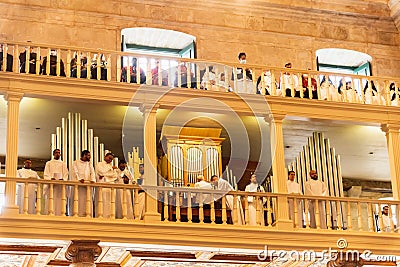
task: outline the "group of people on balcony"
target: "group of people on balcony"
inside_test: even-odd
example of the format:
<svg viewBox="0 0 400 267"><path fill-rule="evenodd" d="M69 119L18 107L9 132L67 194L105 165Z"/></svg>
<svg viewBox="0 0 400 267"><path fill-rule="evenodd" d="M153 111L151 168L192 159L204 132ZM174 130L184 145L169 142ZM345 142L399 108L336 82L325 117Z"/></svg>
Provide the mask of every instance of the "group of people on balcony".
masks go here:
<svg viewBox="0 0 400 267"><path fill-rule="evenodd" d="M77 190L72 186L66 186L65 190L66 204L66 215L72 216L76 213L82 217L96 217L111 218L113 200L111 199L112 191L111 187L94 187L88 191L88 185L97 183L118 184L143 184L144 169L142 164L139 167L140 176L134 179L128 168L125 160L119 160L118 167L111 165L114 157L112 153L106 153L103 161L98 163L95 170L92 163L90 151L86 150L82 150L80 159L73 162L72 166L72 170L68 170L66 163L61 160L61 152L58 148L53 151L53 158L46 163L44 171L44 180L55 180L68 181L70 176L70 181L78 181L86 186L78 186ZM123 189L117 187L115 197L115 218L119 219L123 217L123 203L126 202L127 212L126 216L129 220L134 218L134 209L137 209L140 220L144 215L144 207L145 197L144 192L138 191L138 206L134 205L135 201L133 192L129 189L124 192ZM44 183L43 188L44 208L41 214L53 214L58 216L62 215L62 209L63 185L57 184L50 185ZM28 214L35 214L39 211L36 206L38 197L37 192L40 192L37 184L29 183L27 187L23 184L17 184L17 204L19 207L20 213L24 213L24 195L27 194L28 200L28 205L27 210ZM37 173L32 170L32 163L29 159L24 162L24 167L16 172L19 178L33 178L40 179ZM74 202L76 198L78 202L78 210L74 212ZM100 192L102 200L102 211L99 210L99 204ZM77 192L78 196L73 195ZM50 199L52 199L53 205L51 203Z"/></svg>

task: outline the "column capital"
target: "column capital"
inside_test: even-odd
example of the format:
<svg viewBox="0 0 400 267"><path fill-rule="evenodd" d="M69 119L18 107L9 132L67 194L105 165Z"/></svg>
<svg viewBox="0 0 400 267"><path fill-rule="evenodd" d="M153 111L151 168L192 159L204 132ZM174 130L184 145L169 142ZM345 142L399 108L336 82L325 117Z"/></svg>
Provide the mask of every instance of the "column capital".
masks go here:
<svg viewBox="0 0 400 267"><path fill-rule="evenodd" d="M286 114L282 113L277 113L271 112L273 113L269 113L265 118L264 116L264 120L268 123L272 123L270 122L276 123L280 123L278 122L282 123L286 116Z"/></svg>
<svg viewBox="0 0 400 267"><path fill-rule="evenodd" d="M386 133L394 133L399 132L400 128L400 125L399 124L389 123L387 124L381 124L381 130Z"/></svg>
<svg viewBox="0 0 400 267"><path fill-rule="evenodd" d="M24 95L24 93L20 92L7 91L4 95L4 99L7 101L13 101L20 102Z"/></svg>
<svg viewBox="0 0 400 267"><path fill-rule="evenodd" d="M142 103L139 107L139 111L144 115L148 113L156 113L160 105L158 104L154 104Z"/></svg>
<svg viewBox="0 0 400 267"><path fill-rule="evenodd" d="M65 253L65 256L67 260L72 261L72 263L94 263L94 262L100 255L102 251L102 248L97 244L101 241L99 240L72 240Z"/></svg>

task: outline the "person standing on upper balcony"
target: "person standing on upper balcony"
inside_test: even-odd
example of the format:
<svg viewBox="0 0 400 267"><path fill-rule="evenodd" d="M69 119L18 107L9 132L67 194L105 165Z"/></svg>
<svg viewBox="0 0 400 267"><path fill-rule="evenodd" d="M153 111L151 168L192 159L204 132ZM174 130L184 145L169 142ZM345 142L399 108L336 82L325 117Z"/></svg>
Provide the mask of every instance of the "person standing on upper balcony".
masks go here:
<svg viewBox="0 0 400 267"><path fill-rule="evenodd" d="M213 184L215 189L221 191L221 194L215 194L214 197L216 199L220 198L224 193L225 195L227 208L231 210L232 211L234 207L234 199L233 195L228 195L227 193L231 191L234 191L234 188L225 180L220 178L216 175L212 175L211 180ZM240 200L240 198L238 195L236 207L237 205L238 223L240 225L244 225L245 223L244 217L243 210Z"/></svg>
<svg viewBox="0 0 400 267"><path fill-rule="evenodd" d="M146 77L145 73L143 69L139 67L137 63L138 63L136 58L132 58L132 63L130 67L130 83L137 83L138 75L140 75L139 80L141 85L146 83ZM121 75L121 82L127 82L127 77L128 75L127 70L127 66L126 66L122 68Z"/></svg>
<svg viewBox="0 0 400 267"><path fill-rule="evenodd" d="M68 181L68 169L66 163L61 160L61 153L60 149L54 149L53 152L53 159L47 162L45 166L44 173L44 179L49 180ZM54 214L57 215L61 215L62 207L62 185L58 185L54 184L53 187L53 196ZM49 207L49 203L50 185L45 185L44 188L45 202L45 206L44 213L48 215L49 209L53 207Z"/></svg>
<svg viewBox="0 0 400 267"><path fill-rule="evenodd" d="M133 206L132 191L131 189L127 189L123 188L125 189L117 189L116 192L116 199L115 203L116 207L116 218L123 218L123 202L124 190L125 192L125 199L127 210L127 215L126 215L128 219L133 219ZM133 177L130 171L128 170L126 161L122 159L120 159L118 165L118 169L116 169L118 179L117 179L116 183L119 184L124 184L128 185L133 184L135 183L133 179Z"/></svg>
<svg viewBox="0 0 400 267"><path fill-rule="evenodd" d="M264 202L264 197L259 197L257 201L257 198L253 196L249 196L247 197L248 201L248 202L249 225L256 226L257 224L257 205L259 210L260 216L260 222L264 227L264 211L263 207L265 200ZM250 179L250 184L246 185L245 192L265 192L264 188L260 185L257 183L257 179L255 174L253 174Z"/></svg>
<svg viewBox="0 0 400 267"><path fill-rule="evenodd" d="M49 67L50 69L48 70L47 62L48 58L46 55L43 59L41 74L45 75L48 73L53 76L57 76L57 54L56 50L51 50L50 55L50 62ZM65 76L64 64L61 58L59 63L60 65L60 71L59 75L61 76Z"/></svg>
<svg viewBox="0 0 400 267"><path fill-rule="evenodd" d="M389 213L389 206L387 205L385 205L382 210L382 220L383 226L382 224L381 231L384 232L391 232L391 222L394 219L391 220ZM394 229L396 229L396 225L394 225Z"/></svg>
<svg viewBox="0 0 400 267"><path fill-rule="evenodd" d="M83 150L81 153L81 157L79 160L75 160L72 165L72 171L71 175L72 181L78 181L83 184L86 182L95 183L96 181L95 176L95 172L93 166L90 161L91 155L88 150ZM86 211L87 197L87 186L78 186L78 216L83 217L92 215L91 213L87 214ZM90 209L92 212L92 195L90 192ZM74 199L73 190L70 195L70 198ZM72 214L72 209L69 213ZM89 191L92 192L92 190Z"/></svg>
<svg viewBox="0 0 400 267"><path fill-rule="evenodd" d="M96 170L97 174L97 182L103 183L107 183L111 184L116 182L115 181L118 179L117 172L114 170L118 168L117 167L112 165L112 163L114 156L113 154L109 152L105 155L104 160L104 161L98 163L97 166ZM103 214L103 218L110 218L111 214L111 188L102 188L102 194ZM98 202L97 205L95 206L98 206Z"/></svg>
<svg viewBox="0 0 400 267"><path fill-rule="evenodd" d="M13 55L10 54L5 51L3 44L0 44L0 71L3 71L3 53L6 53L6 71L8 72L12 72L13 70Z"/></svg>
<svg viewBox="0 0 400 267"><path fill-rule="evenodd" d="M26 73L26 64L29 64L28 71L28 73L32 74L36 74L36 64L37 54L33 51L33 47L31 46L29 46L29 58L27 58L27 53L28 47L24 48L27 49L19 55L20 67L20 73ZM30 41L27 42L30 43Z"/></svg>
<svg viewBox="0 0 400 267"><path fill-rule="evenodd" d="M319 180L318 179L318 175L316 170L311 170L309 173L311 179L305 183L305 194L309 196L327 196L327 189L325 183ZM325 203L325 201L318 200L318 205L320 224L320 229L326 229ZM316 228L316 200L309 200L310 225L311 228Z"/></svg>
<svg viewBox="0 0 400 267"><path fill-rule="evenodd" d="M302 85L304 92L304 98L309 98L311 92L312 98L313 99L318 99L317 84L317 82L315 78L311 77L309 78L309 74L307 73L303 73L302 76ZM309 81L310 79L310 88L308 87L309 85ZM312 69L307 69L310 70Z"/></svg>
<svg viewBox="0 0 400 267"><path fill-rule="evenodd" d="M284 96L288 96L291 97L292 95L292 88L294 91L294 96L296 97L300 97L299 79L298 78L296 73L290 73L286 71L285 73L284 71L280 78L280 88L286 95ZM292 64L293 63L289 62L285 64L285 68L290 69L292 68Z"/></svg>
<svg viewBox="0 0 400 267"><path fill-rule="evenodd" d="M23 213L24 200L24 196L25 190L27 190L28 200L28 214L36 214L36 210L35 208L36 202L36 198L37 184L28 184L27 188L25 185L21 183L22 184L17 184L17 204L19 207L19 213ZM31 169L32 165L32 160L28 159L24 161L24 167L21 169L17 170L17 177L19 178L23 178L40 179L40 178L37 173L37 172Z"/></svg>
<svg viewBox="0 0 400 267"><path fill-rule="evenodd" d="M288 194L302 195L302 192L300 186L295 180L295 172L293 171L289 171L288 174L287 186ZM301 206L302 201L298 198L296 202L297 206L297 226L301 228L303 227L303 219L302 221L303 215L302 217L303 213L302 204ZM289 212L289 219L291 220L295 220L295 217L294 200L289 198L288 200Z"/></svg>
<svg viewBox="0 0 400 267"><path fill-rule="evenodd" d="M140 220L143 219L145 212L145 200L146 194L144 190L142 189L138 191L138 207L134 206L136 207L133 208L138 209L139 218ZM139 164L139 172L140 176L138 177L136 182L139 186L143 185L144 179L144 164Z"/></svg>
<svg viewBox="0 0 400 267"><path fill-rule="evenodd" d="M208 182L204 180L204 176L202 175L198 175L197 177L197 181L194 185L194 188L197 189L201 189L212 190L212 185ZM210 204L212 200L211 199L211 195L209 194L202 194L202 199L200 193L197 193L196 196L195 202L199 204L200 206L200 203L204 205L202 206Z"/></svg>
<svg viewBox="0 0 400 267"><path fill-rule="evenodd" d="M236 92L241 93L256 93L255 90L252 80L253 80L252 73L251 69L246 68L234 67L231 80L234 81L236 76L236 84L234 84L234 88L237 85ZM245 52L240 52L238 56L239 62L241 64L246 64L247 62L247 57Z"/></svg>

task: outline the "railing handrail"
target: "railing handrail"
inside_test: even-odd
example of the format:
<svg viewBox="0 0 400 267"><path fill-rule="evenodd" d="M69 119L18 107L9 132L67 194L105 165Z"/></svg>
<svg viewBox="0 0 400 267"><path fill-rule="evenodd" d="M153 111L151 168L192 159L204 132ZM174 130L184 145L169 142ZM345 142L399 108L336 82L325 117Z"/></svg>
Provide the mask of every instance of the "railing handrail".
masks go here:
<svg viewBox="0 0 400 267"><path fill-rule="evenodd" d="M331 72L311 70L306 70L294 68L288 68L254 64L242 64L235 62L223 61L217 60L201 59L181 58L166 56L152 55L129 52L98 48L87 48L75 46L70 46L40 43L27 42L9 41L0 41L0 44L15 45L26 47L32 47L34 48L39 47L51 49L57 49L87 52L98 54L116 54L122 56L126 56L146 58L157 58L161 59L178 61L179 62L200 63L219 64L234 68L243 68L260 69L261 71L272 70L280 72L287 72L293 74L298 73L316 75L326 75L341 76L356 79L388 81L400 81L400 78L385 76L367 76L363 75L347 74Z"/></svg>

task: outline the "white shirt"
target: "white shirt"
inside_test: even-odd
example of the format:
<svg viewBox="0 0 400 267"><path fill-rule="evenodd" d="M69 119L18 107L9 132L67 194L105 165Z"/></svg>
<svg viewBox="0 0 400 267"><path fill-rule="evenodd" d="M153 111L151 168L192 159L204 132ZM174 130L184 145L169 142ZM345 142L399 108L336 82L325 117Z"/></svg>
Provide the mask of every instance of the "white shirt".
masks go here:
<svg viewBox="0 0 400 267"><path fill-rule="evenodd" d="M58 160L52 159L46 163L44 171L44 179L51 180L49 179L54 178L57 180L68 180L68 170L67 166L62 160Z"/></svg>
<svg viewBox="0 0 400 267"><path fill-rule="evenodd" d="M301 189L300 191L300 186L297 182L293 181L287 180L287 189L289 194L302 194Z"/></svg>
<svg viewBox="0 0 400 267"><path fill-rule="evenodd" d="M209 183L203 180L199 182L196 182L193 188L202 189L212 190L212 185ZM211 195L209 194L203 194L203 203L205 204L209 204L211 201ZM196 203L200 203L200 193L199 193L197 194L196 195Z"/></svg>
<svg viewBox="0 0 400 267"><path fill-rule="evenodd" d="M293 74L283 74L280 79L280 86L282 90L289 88L291 88L292 84L295 91L299 91L299 81L297 75ZM284 89L282 86L284 81Z"/></svg>
<svg viewBox="0 0 400 267"><path fill-rule="evenodd" d="M234 191L234 188L225 180L221 178L219 178L218 181L217 190L226 191L224 192Z"/></svg>
<svg viewBox="0 0 400 267"><path fill-rule="evenodd" d="M388 215L382 214L382 218L383 226L381 230L385 232L390 232L391 225L390 218Z"/></svg>
<svg viewBox="0 0 400 267"><path fill-rule="evenodd" d="M132 175L130 171L126 168L125 168L122 172L119 168L115 170L115 171L117 175L117 181L116 183L124 184L123 178L124 174L129 180L129 184L133 184L132 183L134 180Z"/></svg>
<svg viewBox="0 0 400 267"><path fill-rule="evenodd" d="M72 167L73 168L71 176L72 180L82 180L82 179L86 181L96 182L94 169L92 164L88 161L83 161L79 159L79 160L74 161Z"/></svg>
<svg viewBox="0 0 400 267"><path fill-rule="evenodd" d="M203 180L199 182L197 182L195 183L194 188L205 189L210 189L210 190L212 189L212 185L209 183Z"/></svg>
<svg viewBox="0 0 400 267"><path fill-rule="evenodd" d="M37 172L30 169L27 169L23 168L18 170L17 171L17 177L22 178L35 178L40 179L40 178L37 173Z"/></svg>
<svg viewBox="0 0 400 267"><path fill-rule="evenodd" d="M260 186L256 183L251 183L247 185L245 189L245 192L265 192L264 188ZM248 202L253 202L253 196L248 196Z"/></svg>
<svg viewBox="0 0 400 267"><path fill-rule="evenodd" d="M319 180L315 180L311 179L307 181L305 185L305 193L306 195L317 196L325 196L327 193L327 189L324 183Z"/></svg>
<svg viewBox="0 0 400 267"><path fill-rule="evenodd" d="M107 163L104 161L103 161L99 163L98 162L96 170L97 172L97 181L103 183L113 183L118 179L117 172L111 167L113 167L111 163ZM101 178L100 180L100 176L103 176L102 180Z"/></svg>

